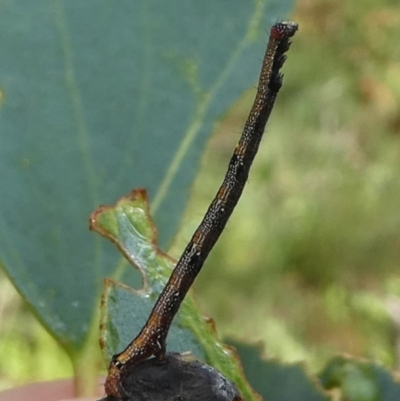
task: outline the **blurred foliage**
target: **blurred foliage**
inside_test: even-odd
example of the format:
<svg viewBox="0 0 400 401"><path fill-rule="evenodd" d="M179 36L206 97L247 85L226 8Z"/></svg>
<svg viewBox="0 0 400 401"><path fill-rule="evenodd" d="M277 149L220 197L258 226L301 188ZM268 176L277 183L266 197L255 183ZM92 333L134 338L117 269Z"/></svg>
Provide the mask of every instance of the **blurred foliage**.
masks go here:
<svg viewBox="0 0 400 401"><path fill-rule="evenodd" d="M360 0L349 2L342 0L300 0L293 19L299 22L300 30L285 68L284 84L244 195L217 247L213 252L196 284L197 298L204 311L215 318L219 330L223 335L250 340L263 340L267 355L290 361L306 359L314 369L321 368L329 357L339 351L373 358L393 367L398 363L396 317L400 315L396 296L400 297L399 261L400 257L400 96L400 50L396 40L400 35L400 10L396 1ZM51 345L43 346L44 336L8 288L8 297L2 294L0 323L0 387L35 379L51 378L71 372L65 357L65 364ZM203 160L203 168L193 189L192 201L173 251L178 255L200 219L218 186L249 109L253 90L240 100L216 129ZM47 372L10 368L10 363L30 366L29 357L33 361L46 360ZM20 348L30 351L15 354ZM9 285L2 279L1 286Z"/></svg>
<svg viewBox="0 0 400 401"><path fill-rule="evenodd" d="M34 381L71 377L73 372L70 360L65 352L39 323L21 299L14 287L5 276L4 272L0 270L0 389L21 385Z"/></svg>
<svg viewBox="0 0 400 401"><path fill-rule="evenodd" d="M306 359L319 369L333 353L340 351L375 358L393 367L397 364L396 345L397 335L391 312L397 309L396 298L389 306L387 295L400 296L399 260L400 256L400 53L396 40L400 34L400 11L395 1L310 1L299 1L295 18L301 26L285 69L284 88L279 98L244 195L230 223L197 282L197 296L206 313L216 318L221 333L238 338L264 341L267 355L292 360ZM194 215L198 220L217 187L229 155L245 118L253 94L251 90L234 108L224 122L220 124L203 160L203 170L193 191L193 204L187 215L188 222ZM180 249L198 222L190 220L176 246Z"/></svg>

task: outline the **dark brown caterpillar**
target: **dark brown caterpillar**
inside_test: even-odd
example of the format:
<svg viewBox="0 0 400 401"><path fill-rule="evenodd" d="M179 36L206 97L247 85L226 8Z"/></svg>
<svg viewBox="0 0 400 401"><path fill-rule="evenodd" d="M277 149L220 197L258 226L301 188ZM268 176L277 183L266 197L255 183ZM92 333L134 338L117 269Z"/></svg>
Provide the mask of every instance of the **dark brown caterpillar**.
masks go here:
<svg viewBox="0 0 400 401"><path fill-rule="evenodd" d="M200 270L209 253L215 244L223 230L241 195L248 177L249 171L257 151L277 95L282 85L282 77L280 70L286 58L285 53L290 47L290 39L298 29L298 25L293 22L283 22L272 25L269 41L264 58L259 80L256 97L240 139L235 149L222 184L217 194L208 209L203 219L176 265L167 284L161 293L146 323L136 338L119 354L113 356L105 385L106 395L122 398L127 395L121 384L121 378L126 368L143 361L152 356L160 360L164 359L166 351L166 340L170 326L186 294Z"/></svg>

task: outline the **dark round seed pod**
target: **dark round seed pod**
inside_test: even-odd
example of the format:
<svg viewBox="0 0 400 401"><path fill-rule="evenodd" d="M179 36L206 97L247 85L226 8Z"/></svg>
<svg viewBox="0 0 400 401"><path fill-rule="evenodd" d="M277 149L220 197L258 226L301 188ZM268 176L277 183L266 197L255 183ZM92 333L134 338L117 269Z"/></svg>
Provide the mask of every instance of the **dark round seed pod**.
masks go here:
<svg viewBox="0 0 400 401"><path fill-rule="evenodd" d="M127 397L120 399L110 396L104 398L100 401L212 401L243 401L235 385L213 368L205 364L198 361L188 361L179 354L167 354L164 360L161 362L154 358L150 359L128 368L124 373L121 385Z"/></svg>

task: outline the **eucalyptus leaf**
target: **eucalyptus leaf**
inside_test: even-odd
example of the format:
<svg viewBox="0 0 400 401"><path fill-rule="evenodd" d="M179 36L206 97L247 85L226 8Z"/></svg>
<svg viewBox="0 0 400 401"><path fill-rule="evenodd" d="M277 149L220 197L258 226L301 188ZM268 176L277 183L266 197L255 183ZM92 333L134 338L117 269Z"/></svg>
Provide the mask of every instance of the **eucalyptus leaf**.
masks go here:
<svg viewBox="0 0 400 401"><path fill-rule="evenodd" d="M124 265L119 255L106 242L88 232L86 218L101 203L112 203L131 188L146 187L152 200L152 212L159 230L161 247L166 248L176 233L205 144L216 122L245 89L256 80L269 26L292 10L293 0L218 1L174 0L119 1L99 0L2 0L0 4L0 47L2 56L0 66L1 111L0 116L0 180L2 187L0 225L0 261L19 291L42 322L71 354L84 346L91 328L96 327L95 314L104 277L113 277ZM139 276L125 266L120 278L125 283L137 286Z"/></svg>
<svg viewBox="0 0 400 401"><path fill-rule="evenodd" d="M264 400L283 401L330 401L331 399L319 384L317 378L312 376L307 373L305 367L301 364L285 364L273 359L262 359L259 347L251 345L242 344L234 341L234 345L239 355L243 365L245 373L254 389L261 395Z"/></svg>

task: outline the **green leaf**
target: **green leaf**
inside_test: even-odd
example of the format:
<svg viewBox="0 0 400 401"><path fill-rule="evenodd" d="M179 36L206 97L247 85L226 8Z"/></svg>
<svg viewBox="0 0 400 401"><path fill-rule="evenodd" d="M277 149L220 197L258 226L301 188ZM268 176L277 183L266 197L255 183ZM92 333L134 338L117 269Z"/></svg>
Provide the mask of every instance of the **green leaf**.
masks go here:
<svg viewBox="0 0 400 401"><path fill-rule="evenodd" d="M157 248L156 229L149 213L149 208L146 194L144 190L135 190L111 207L103 206L93 213L90 220L91 228L110 240L117 246L127 259L133 265L140 271L143 277L143 288L138 291L133 290L125 285L106 280L103 296L101 325L102 333L102 344L107 360L114 354L121 352L132 340L138 333L146 321L157 297L166 283L176 262ZM190 293L185 299L174 321L169 334L167 346L168 352L184 352L189 351L198 358L206 361L238 386L247 401L259 399L247 382L243 374L241 365L233 350L223 345L218 339L212 321L201 315Z"/></svg>
<svg viewBox="0 0 400 401"><path fill-rule="evenodd" d="M245 373L254 389L261 395L264 400L283 401L326 401L330 399L318 383L316 378L313 378L307 374L302 364L283 364L275 360L265 360L260 357L261 353L259 347L246 345L234 341L234 345L239 355L243 365Z"/></svg>
<svg viewBox="0 0 400 401"><path fill-rule="evenodd" d="M165 1L101 0L70 1L62 0L3 0L0 4L0 47L2 56L0 72L1 112L0 181L2 185L0 227L0 252L2 264L18 289L47 328L57 337L71 354L85 346L88 332L96 326L94 315L104 277L119 274L124 282L133 285L138 283L138 275L125 268L117 251L87 231L87 216L102 202L110 203L134 187L146 186L153 201L152 212L160 231L161 246L166 247L176 233L205 143L217 120L240 94L256 80L269 26L292 8L293 0L249 1L235 0L228 3L210 0Z"/></svg>
<svg viewBox="0 0 400 401"><path fill-rule="evenodd" d="M370 361L360 360L346 356L337 356L328 363L320 375L320 379L325 388L329 389L336 388L340 388L343 400L352 401L396 401L400 399L400 383L398 379L394 379L392 374L378 364Z"/></svg>

